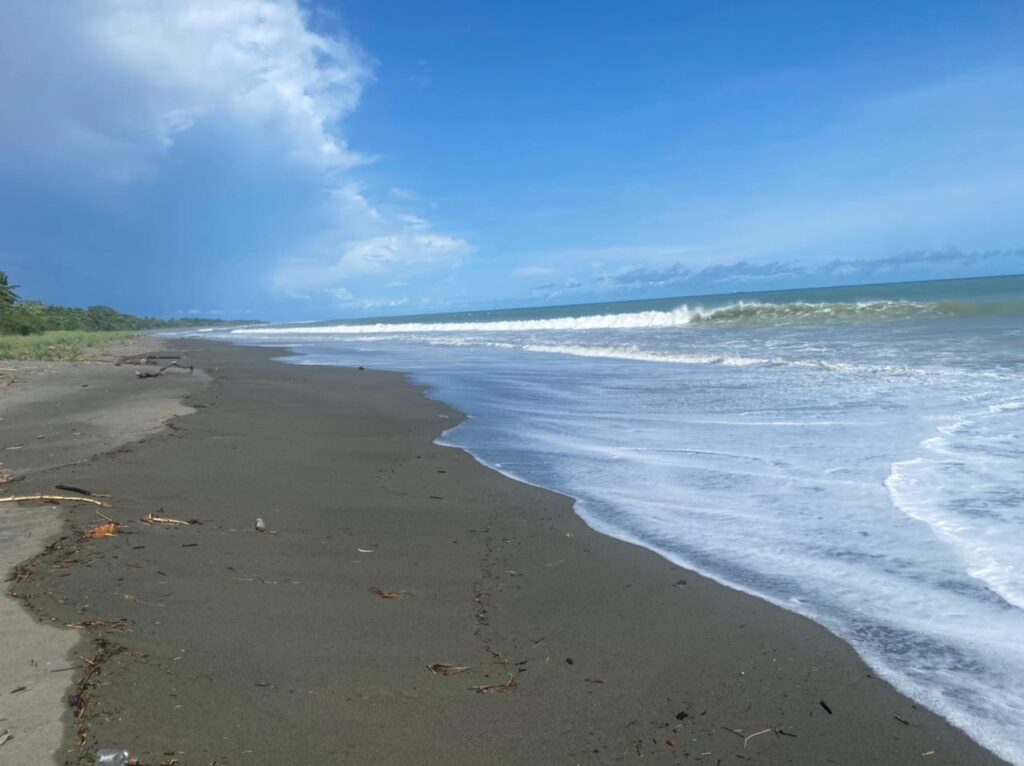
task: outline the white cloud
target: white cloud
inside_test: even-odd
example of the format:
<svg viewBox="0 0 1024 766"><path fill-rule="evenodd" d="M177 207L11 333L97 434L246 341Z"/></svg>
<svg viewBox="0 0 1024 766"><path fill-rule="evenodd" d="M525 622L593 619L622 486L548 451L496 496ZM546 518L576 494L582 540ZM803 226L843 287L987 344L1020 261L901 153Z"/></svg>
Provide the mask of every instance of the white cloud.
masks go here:
<svg viewBox="0 0 1024 766"><path fill-rule="evenodd" d="M339 278L360 277L369 275L402 273L406 274L457 266L470 249L466 241L446 235L403 231L354 243L347 248L332 270Z"/></svg>
<svg viewBox="0 0 1024 766"><path fill-rule="evenodd" d="M245 162L289 163L305 181L326 191L317 222L279 260L271 280L283 294L360 305L370 300L395 301L384 285L408 276L455 269L473 249L464 239L435 231L428 220L399 206L432 207L414 192L396 187L385 192L391 201L382 208L372 204L350 171L367 159L349 147L341 130L344 119L356 109L372 74L366 55L341 33L315 33L299 0L64 0L57 2L5 3L0 31L0 172L19 172L53 184L77 180L132 184L142 176L158 179L162 164L190 131L213 143L213 151L233 151L236 143L255 151Z"/></svg>
<svg viewBox="0 0 1024 766"><path fill-rule="evenodd" d="M19 153L25 161L125 181L148 169L174 146L180 135L209 118L248 132L256 130L278 143L295 160L320 168L345 169L362 161L337 132L337 123L355 108L372 73L358 47L344 38L312 33L296 0L70 0L59 3L39 2L6 4L0 34L0 91L5 126L0 131L0 150Z"/></svg>
<svg viewBox="0 0 1024 766"><path fill-rule="evenodd" d="M433 231L429 222L421 217L403 212L390 215L370 203L358 185L349 184L329 192L329 204L324 213L329 222L325 232L300 255L286 259L275 275L276 286L287 293L314 297L323 292L344 289L348 302L357 302L352 292L358 288L364 291L386 290L405 285L409 277L426 274L451 271L461 265L474 249L465 239ZM378 300L378 305L393 305L388 298L363 298L358 303L366 307Z"/></svg>

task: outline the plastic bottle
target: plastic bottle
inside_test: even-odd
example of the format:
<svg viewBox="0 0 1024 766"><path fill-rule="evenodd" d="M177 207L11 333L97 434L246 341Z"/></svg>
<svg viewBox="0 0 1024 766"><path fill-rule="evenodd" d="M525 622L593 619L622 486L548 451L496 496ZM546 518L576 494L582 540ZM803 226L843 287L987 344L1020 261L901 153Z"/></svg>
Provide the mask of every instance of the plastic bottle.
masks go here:
<svg viewBox="0 0 1024 766"><path fill-rule="evenodd" d="M96 755L95 766L138 766L138 762L127 750L105 749L100 749Z"/></svg>

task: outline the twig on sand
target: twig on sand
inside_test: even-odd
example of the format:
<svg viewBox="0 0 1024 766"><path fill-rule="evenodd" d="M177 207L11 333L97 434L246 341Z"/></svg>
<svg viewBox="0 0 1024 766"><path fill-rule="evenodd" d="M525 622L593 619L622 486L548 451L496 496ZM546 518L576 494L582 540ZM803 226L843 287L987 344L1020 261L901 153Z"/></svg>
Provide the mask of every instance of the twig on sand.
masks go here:
<svg viewBox="0 0 1024 766"><path fill-rule="evenodd" d="M746 748L748 741L758 736L771 732L772 730L771 728L767 728L749 735L744 738L744 748Z"/></svg>
<svg viewBox="0 0 1024 766"><path fill-rule="evenodd" d="M184 525L189 525L193 522L157 516L151 513L150 513L140 519L143 523L152 524Z"/></svg>
<svg viewBox="0 0 1024 766"><path fill-rule="evenodd" d="M0 498L0 503L11 502L34 501L40 501L48 503L69 502L78 502L87 503L102 507L111 507L110 503L85 497L60 495L39 494L35 495L12 496Z"/></svg>
<svg viewBox="0 0 1024 766"><path fill-rule="evenodd" d="M473 666L459 666L440 663L434 663L425 667L433 674L447 676L462 673L471 670Z"/></svg>
<svg viewBox="0 0 1024 766"><path fill-rule="evenodd" d="M385 591L376 587L371 587L367 589L381 598L392 600L397 600L406 598L411 596L412 594L406 591Z"/></svg>
<svg viewBox="0 0 1024 766"><path fill-rule="evenodd" d="M492 692L497 692L511 690L515 689L518 685L517 675L510 674L509 680L502 684L478 685L468 687L468 689L480 694L486 694Z"/></svg>

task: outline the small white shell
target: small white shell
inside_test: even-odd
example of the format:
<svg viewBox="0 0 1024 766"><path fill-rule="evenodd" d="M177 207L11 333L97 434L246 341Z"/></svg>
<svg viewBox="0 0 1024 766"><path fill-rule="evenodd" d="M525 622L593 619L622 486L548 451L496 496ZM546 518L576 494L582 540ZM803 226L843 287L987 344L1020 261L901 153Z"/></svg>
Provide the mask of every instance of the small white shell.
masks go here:
<svg viewBox="0 0 1024 766"><path fill-rule="evenodd" d="M256 531L260 532L264 532L266 529L266 524L262 518L257 518L255 522L255 527Z"/></svg>

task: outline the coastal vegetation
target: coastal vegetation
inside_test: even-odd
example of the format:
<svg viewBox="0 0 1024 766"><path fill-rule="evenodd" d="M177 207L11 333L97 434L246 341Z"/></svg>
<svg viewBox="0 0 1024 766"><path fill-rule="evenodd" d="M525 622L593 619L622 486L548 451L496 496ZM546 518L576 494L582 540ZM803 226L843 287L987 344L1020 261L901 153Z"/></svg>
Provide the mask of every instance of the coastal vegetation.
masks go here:
<svg viewBox="0 0 1024 766"><path fill-rule="evenodd" d="M153 329L167 329L242 323L238 321L200 318L161 319L150 317L139 317L100 305L83 308L48 305L38 301L24 301L17 295L17 285L12 285L6 272L0 270L0 359L64 360L81 358L91 349L99 348L112 341L124 339L139 331Z"/></svg>
<svg viewBox="0 0 1024 766"><path fill-rule="evenodd" d="M0 336L11 335L30 335L53 331L137 331L149 329L173 328L233 324L241 324L239 320L226 320L191 317L187 318L167 319L133 316L102 305L80 308L48 305L41 302L21 300L15 291L17 286L11 285L7 274L0 270Z"/></svg>
<svg viewBox="0 0 1024 766"><path fill-rule="evenodd" d="M0 335L0 360L67 361L78 360L88 356L112 342L126 340L136 333L129 331L66 331L58 330L29 335Z"/></svg>

